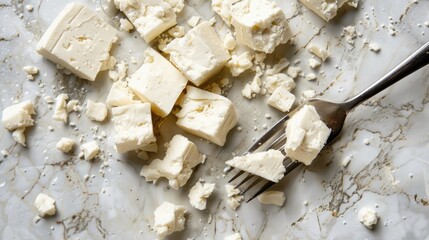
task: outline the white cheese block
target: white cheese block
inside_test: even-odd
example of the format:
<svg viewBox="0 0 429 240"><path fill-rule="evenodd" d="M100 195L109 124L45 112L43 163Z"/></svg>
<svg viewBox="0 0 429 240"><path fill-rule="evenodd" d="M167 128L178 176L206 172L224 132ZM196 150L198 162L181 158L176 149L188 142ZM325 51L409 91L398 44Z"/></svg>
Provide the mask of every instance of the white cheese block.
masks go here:
<svg viewBox="0 0 429 240"><path fill-rule="evenodd" d="M317 156L326 143L331 131L321 120L315 108L310 105L305 105L287 121L286 134L287 141L286 139L285 150L288 157L301 162L309 166Z"/></svg>
<svg viewBox="0 0 429 240"><path fill-rule="evenodd" d="M55 200L49 196L45 194L41 193L39 193L36 198L35 201L34 205L38 211L40 216L43 217L49 215L53 215L56 213Z"/></svg>
<svg viewBox="0 0 429 240"><path fill-rule="evenodd" d="M240 202L243 200L243 196L239 195L240 194L240 190L236 188L232 185L228 184L225 185L225 189L227 196L227 202L231 209L235 210L240 206Z"/></svg>
<svg viewBox="0 0 429 240"><path fill-rule="evenodd" d="M176 123L179 127L195 135L208 140L220 146L225 144L227 134L236 124L238 120L235 108L232 102L228 99L222 96L190 86L186 87L186 95L184 95L180 102L181 110L175 115L179 118Z"/></svg>
<svg viewBox="0 0 429 240"><path fill-rule="evenodd" d="M139 149L156 141L153 130L152 120L150 108L150 103L140 103L138 104L134 104L116 107L112 108L112 119L114 123L115 133L115 143L116 149L118 153L123 153L128 151L135 150Z"/></svg>
<svg viewBox="0 0 429 240"><path fill-rule="evenodd" d="M189 194L188 195L190 202L191 205L195 208L199 210L203 210L206 209L207 200L213 192L215 187L215 183L203 183L197 182L190 190Z"/></svg>
<svg viewBox="0 0 429 240"><path fill-rule="evenodd" d="M118 9L124 13L134 26L138 32L145 41L149 43L150 42L162 33L168 29L176 25L176 14L175 10L172 5L168 1L162 0L142 0L138 1L134 0L114 0L114 3ZM177 10L181 10L179 7Z"/></svg>
<svg viewBox="0 0 429 240"><path fill-rule="evenodd" d="M225 237L224 240L242 240L242 238L240 234L241 233L235 233L231 235Z"/></svg>
<svg viewBox="0 0 429 240"><path fill-rule="evenodd" d="M126 105L138 103L140 102L138 100L134 100L134 94L128 87L126 83L122 81L118 81L113 83L106 100L106 104L111 107L121 106Z"/></svg>
<svg viewBox="0 0 429 240"><path fill-rule="evenodd" d="M30 101L23 101L23 102L9 106L3 109L2 114L2 124L4 128L10 131L12 131L18 128L28 127L29 126L33 126L34 122L34 121L31 116L31 115L35 114L34 106L32 102Z"/></svg>
<svg viewBox="0 0 429 240"><path fill-rule="evenodd" d="M378 216L376 212L373 208L369 207L364 207L360 209L358 213L358 218L360 222L364 224L367 228L371 229L377 224L378 220Z"/></svg>
<svg viewBox="0 0 429 240"><path fill-rule="evenodd" d="M283 192L279 191L264 191L266 192L261 193L257 198L260 203L265 204L270 204L279 206L283 206L283 205L285 201L285 195Z"/></svg>
<svg viewBox="0 0 429 240"><path fill-rule="evenodd" d="M92 121L97 121L99 122L104 121L107 115L107 108L105 104L103 103L96 103L90 100L87 100L86 109L85 114L86 112L87 117Z"/></svg>
<svg viewBox="0 0 429 240"><path fill-rule="evenodd" d="M288 112L291 108L296 98L293 94L289 92L289 88L286 84L282 84L282 85L276 88L273 93L268 99L267 101L268 105L269 105L283 112Z"/></svg>
<svg viewBox="0 0 429 240"><path fill-rule="evenodd" d="M65 123L67 123L68 117L67 105L67 101L69 98L67 94L59 94L56 98L56 104L54 110L54 115L53 113L52 119L58 121L62 121Z"/></svg>
<svg viewBox="0 0 429 240"><path fill-rule="evenodd" d="M117 39L116 35L117 30L108 24L103 20L91 9L80 3L74 2L66 6L60 13L44 34L37 45L36 50L43 56L67 69L78 77L89 80L94 81L103 64L109 57L109 52L112 45Z"/></svg>
<svg viewBox="0 0 429 240"><path fill-rule="evenodd" d="M252 0L242 0L232 4L231 13L232 24L235 30L235 34L237 41L255 50L267 53L272 53L279 44L284 44L291 36L284 12L276 5L274 1L268 0L260 0L256 1Z"/></svg>
<svg viewBox="0 0 429 240"><path fill-rule="evenodd" d="M185 185L188 180L191 176L194 167L205 161L205 156L200 154L195 144L187 139L187 138L180 135L175 135L169 143L164 160L156 159L154 160L148 165L143 166L140 175L144 176L146 180L156 182L161 177L166 177L169 181L169 185L176 190Z"/></svg>
<svg viewBox="0 0 429 240"><path fill-rule="evenodd" d="M73 139L65 138L61 138L60 141L57 142L56 147L59 151L60 150L65 153L69 153L72 149L74 145L75 141Z"/></svg>
<svg viewBox="0 0 429 240"><path fill-rule="evenodd" d="M190 81L197 86L202 84L221 70L226 63L230 58L228 50L224 48L223 43L213 28L208 22L202 22L194 28L189 31L184 37L175 39L168 44L163 50L165 53L169 54L170 60L188 79Z"/></svg>
<svg viewBox="0 0 429 240"><path fill-rule="evenodd" d="M328 0L300 0L300 2L323 19L323 20L328 21L335 17L336 16L339 9L347 2L350 6L357 7L357 0L338 0L334 1Z"/></svg>
<svg viewBox="0 0 429 240"><path fill-rule="evenodd" d="M21 127L23 128L18 128L12 133L12 137L14 140L15 141L19 143L20 144L25 147L26 145L26 137L24 131L25 131L25 127Z"/></svg>
<svg viewBox="0 0 429 240"><path fill-rule="evenodd" d="M262 177L273 182L278 182L282 178L286 170L283 164L284 157L282 153L278 150L271 149L263 152L252 153L244 156L237 156L230 160L226 161L226 164L236 168Z"/></svg>
<svg viewBox="0 0 429 240"><path fill-rule="evenodd" d="M181 231L185 229L185 222L186 224L185 214L187 210L184 206L176 205L172 203L168 202L164 202L154 210L154 224L153 228L156 232L159 239L163 239L167 236L175 232Z"/></svg>
<svg viewBox="0 0 429 240"><path fill-rule="evenodd" d="M160 54L151 48L150 48L145 51L145 60L143 64L131 77L129 84L130 89L143 101L151 103L152 112L162 117L166 117L171 111L176 101L185 87L188 81L182 73L178 70L166 59Z"/></svg>
<svg viewBox="0 0 429 240"><path fill-rule="evenodd" d="M231 59L227 62L226 66L230 69L231 73L232 76L236 77L248 69L250 69L253 65L252 61L253 57L249 52L244 52L243 54L239 55L232 55Z"/></svg>
<svg viewBox="0 0 429 240"><path fill-rule="evenodd" d="M92 141L81 145L81 151L83 154L85 160L92 160L98 154L100 150L99 146L96 141Z"/></svg>
<svg viewBox="0 0 429 240"><path fill-rule="evenodd" d="M278 73L270 76L267 76L263 83L265 88L267 89L268 93L273 93L278 87L282 86L288 90L289 92L293 90L294 89L296 85L293 79L288 76L287 74L282 73Z"/></svg>

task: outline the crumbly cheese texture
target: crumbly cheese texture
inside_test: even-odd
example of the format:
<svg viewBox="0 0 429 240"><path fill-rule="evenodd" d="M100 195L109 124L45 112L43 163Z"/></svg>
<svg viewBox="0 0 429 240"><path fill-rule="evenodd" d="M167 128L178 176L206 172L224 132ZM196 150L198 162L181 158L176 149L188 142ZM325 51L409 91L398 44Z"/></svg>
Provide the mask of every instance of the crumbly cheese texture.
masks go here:
<svg viewBox="0 0 429 240"><path fill-rule="evenodd" d="M183 0L176 1L158 0L114 0L114 3L118 9L124 13L134 26L143 39L147 42L150 42L162 33L176 24L176 14L182 10L183 6Z"/></svg>
<svg viewBox="0 0 429 240"><path fill-rule="evenodd" d="M231 235L225 237L224 240L242 240L242 238L240 234L241 233L235 233Z"/></svg>
<svg viewBox="0 0 429 240"><path fill-rule="evenodd" d="M85 160L91 160L96 157L100 150L100 148L96 141L92 141L81 145L81 151L83 154Z"/></svg>
<svg viewBox="0 0 429 240"><path fill-rule="evenodd" d="M164 202L154 210L154 224L153 228L156 232L159 239L163 239L167 236L175 232L181 231L185 229L185 222L186 224L185 214L187 210L184 206L176 205L172 203L168 202Z"/></svg>
<svg viewBox="0 0 429 240"><path fill-rule="evenodd" d="M287 112L290 110L294 103L296 98L293 94L289 92L289 88L287 84L282 84L274 90L274 91L267 101L268 105L269 105L283 112Z"/></svg>
<svg viewBox="0 0 429 240"><path fill-rule="evenodd" d="M252 61L253 57L249 52L244 52L243 54L239 55L232 55L232 58L227 62L226 66L230 69L231 73L232 76L236 77L238 76L245 71L251 68L253 65Z"/></svg>
<svg viewBox="0 0 429 240"><path fill-rule="evenodd" d="M208 22L202 22L188 32L184 37L174 39L162 50L169 55L170 61L194 84L198 86L202 84L221 70L230 58L230 55L227 49L225 49L223 43L213 28Z"/></svg>
<svg viewBox="0 0 429 240"><path fill-rule="evenodd" d="M100 18L96 13L86 6L80 3L74 2L66 6L60 13L41 38L36 48L37 52L55 63L60 65L79 77L87 80L94 81L104 62L109 59L109 52L112 45L117 39L116 35L117 30Z"/></svg>
<svg viewBox="0 0 429 240"><path fill-rule="evenodd" d="M190 202L191 205L195 208L199 210L203 210L206 209L207 200L213 192L215 187L215 183L203 183L197 182L190 190L190 191L188 195Z"/></svg>
<svg viewBox="0 0 429 240"><path fill-rule="evenodd" d="M283 205L285 201L285 195L283 192L279 191L264 191L266 192L261 193L257 198L260 203L265 204L270 204L279 206L283 206Z"/></svg>
<svg viewBox="0 0 429 240"><path fill-rule="evenodd" d="M55 200L49 196L45 194L41 193L39 193L36 198L35 201L34 205L38 211L40 216L42 217L54 215L56 213Z"/></svg>
<svg viewBox="0 0 429 240"><path fill-rule="evenodd" d="M212 0L212 7L213 11L217 13L228 26L230 26L232 22L231 15L231 11L232 5L236 2L241 1L239 0Z"/></svg>
<svg viewBox="0 0 429 240"><path fill-rule="evenodd" d="M54 115L53 113L52 119L58 121L62 121L65 123L67 123L68 117L67 105L67 101L69 98L67 94L59 94L56 98L56 104L54 110Z"/></svg>
<svg viewBox="0 0 429 240"><path fill-rule="evenodd" d="M323 61L326 61L330 54L327 49L324 49L318 46L314 45L311 45L307 47L308 51L319 58Z"/></svg>
<svg viewBox="0 0 429 240"><path fill-rule="evenodd" d="M4 128L10 131L11 131L15 130L19 128L23 128L31 126L33 126L34 122L31 115L35 115L35 111L33 103L30 101L23 101L23 102L9 106L3 109L2 114L2 124Z"/></svg>
<svg viewBox="0 0 429 240"><path fill-rule="evenodd" d="M144 176L146 180L156 182L159 178L164 177L168 179L171 187L177 190L185 184L191 176L194 167L201 163L203 163L205 159L204 155L200 154L195 144L181 135L175 135L169 143L164 160L156 159L154 160L148 165L143 166L140 175Z"/></svg>
<svg viewBox="0 0 429 240"><path fill-rule="evenodd" d="M104 121L107 115L107 108L105 104L103 103L96 103L90 100L87 100L86 109L85 114L86 112L87 117L92 121L97 121L99 122Z"/></svg>
<svg viewBox="0 0 429 240"><path fill-rule="evenodd" d="M115 143L116 149L118 153L122 153L133 150L136 150L148 145L156 141L154 134L150 107L150 103L137 103L139 104L134 104L116 107L112 108L112 119L114 123L115 133Z"/></svg>
<svg viewBox="0 0 429 240"><path fill-rule="evenodd" d="M134 99L134 94L128 87L126 82L122 81L118 81L113 83L106 100L106 104L111 107L121 106L126 105L132 104L139 103L139 101Z"/></svg>
<svg viewBox="0 0 429 240"><path fill-rule="evenodd" d="M225 185L225 189L227 197L227 202L230 207L234 210L235 210L240 206L240 202L244 199L244 197L240 195L240 190L236 188L233 185L227 184Z"/></svg>
<svg viewBox="0 0 429 240"><path fill-rule="evenodd" d="M171 111L174 105L184 88L185 88L188 81L184 75L178 70L166 59L160 54L151 48L145 51L145 60L143 64L131 77L129 81L129 87L139 98L145 102L149 102L154 113L162 117L166 117Z"/></svg>
<svg viewBox="0 0 429 240"><path fill-rule="evenodd" d="M357 7L357 0L338 0L334 1L324 0L300 0L300 2L327 22L336 16L339 9L347 2L350 6Z"/></svg>
<svg viewBox="0 0 429 240"><path fill-rule="evenodd" d="M269 149L271 150L261 152L253 153L242 156L237 156L230 160L226 161L226 164L236 168L262 177L273 182L278 182L284 175L286 169L283 165L284 156L279 150Z"/></svg>
<svg viewBox="0 0 429 240"><path fill-rule="evenodd" d="M369 207L364 207L360 209L358 213L358 218L360 222L364 224L367 228L371 229L377 224L378 220L378 216L376 212L373 208Z"/></svg>
<svg viewBox="0 0 429 240"><path fill-rule="evenodd" d="M236 124L238 120L235 108L232 102L228 99L220 95L216 94L196 88L189 85L186 89L186 93L180 102L181 110L176 115L178 119L176 123L179 127L197 136L204 138L220 146L225 144L227 134Z"/></svg>
<svg viewBox="0 0 429 240"><path fill-rule="evenodd" d="M69 153L72 149L74 145L75 141L72 139L66 138L62 138L57 142L56 147L59 151L60 150L65 153Z"/></svg>
<svg viewBox="0 0 429 240"><path fill-rule="evenodd" d="M278 73L266 77L263 83L268 93L272 94L277 88L283 86L281 87L286 88L286 90L290 92L291 91L296 87L296 85L293 79L288 76L287 74L282 73Z"/></svg>
<svg viewBox="0 0 429 240"><path fill-rule="evenodd" d="M23 146L25 147L26 145L26 137L24 131L25 133L25 128L23 127L21 128L19 128L15 130L14 131L12 134L12 138L13 138L15 142L17 142Z"/></svg>
<svg viewBox="0 0 429 240"><path fill-rule="evenodd" d="M242 0L232 4L230 11L231 18L231 22L234 27L237 41L255 50L267 53L272 53L279 44L284 44L291 36L284 12L276 5L274 1L266 0L260 0L256 1L250 0Z"/></svg>
<svg viewBox="0 0 429 240"><path fill-rule="evenodd" d="M324 122L322 122L314 106L309 105L305 105L287 121L286 132L286 139L285 150L288 157L301 162L309 166L317 156L326 143L331 131Z"/></svg>

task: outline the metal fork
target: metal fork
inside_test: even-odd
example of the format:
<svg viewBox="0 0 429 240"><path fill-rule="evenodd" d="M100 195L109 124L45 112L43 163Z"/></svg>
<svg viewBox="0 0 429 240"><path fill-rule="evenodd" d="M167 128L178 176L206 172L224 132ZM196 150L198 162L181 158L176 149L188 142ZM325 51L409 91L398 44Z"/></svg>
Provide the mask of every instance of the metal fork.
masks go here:
<svg viewBox="0 0 429 240"><path fill-rule="evenodd" d="M335 103L320 99L312 99L303 103L281 119L252 145L243 155L256 152L265 151L271 149L281 150L285 156L284 165L286 169L285 176L301 164L287 157L284 150L284 144L286 140L285 129L285 122L298 111L303 105L310 105L314 106L322 121L331 129L331 133L327 141L326 145L330 144L340 133L343 127L347 115L351 110L357 106L403 78L423 67L429 63L429 41L421 47L384 76L357 95L349 99L342 103ZM234 187L239 188L243 185L244 189L239 193L244 194L256 186L262 186L250 198L246 200L246 203L250 201L274 185L276 183L251 174L241 170L230 179L229 183L242 178L240 182ZM230 167L224 174L231 172L234 168Z"/></svg>

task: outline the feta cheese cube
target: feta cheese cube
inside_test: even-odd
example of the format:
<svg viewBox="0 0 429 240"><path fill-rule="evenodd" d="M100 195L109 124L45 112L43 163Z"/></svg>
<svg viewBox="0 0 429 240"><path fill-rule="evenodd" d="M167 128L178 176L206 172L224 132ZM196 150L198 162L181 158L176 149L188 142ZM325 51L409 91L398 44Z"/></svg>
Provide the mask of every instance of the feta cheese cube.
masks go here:
<svg viewBox="0 0 429 240"><path fill-rule="evenodd" d="M279 191L266 191L262 193L257 197L257 198L260 203L265 204L271 204L279 206L283 206L283 205L285 201L285 195L283 192Z"/></svg>
<svg viewBox="0 0 429 240"><path fill-rule="evenodd" d="M240 234L241 233L235 233L231 235L225 237L224 240L242 240L242 238Z"/></svg>
<svg viewBox="0 0 429 240"><path fill-rule="evenodd" d="M377 224L378 220L378 216L376 212L373 208L369 207L364 207L360 209L358 213L358 218L360 222L364 224L367 228L371 229Z"/></svg>
<svg viewBox="0 0 429 240"><path fill-rule="evenodd" d="M190 86L186 87L186 93L180 102L181 110L175 115L179 118L176 123L179 127L195 135L208 140L220 146L225 144L227 134L236 124L238 120L235 108L232 102L228 99L220 95L212 93Z"/></svg>
<svg viewBox="0 0 429 240"><path fill-rule="evenodd" d="M334 1L326 0L300 0L300 2L327 22L336 16L339 9L346 3L351 6L356 7L357 7L357 1L355 0L338 0Z"/></svg>
<svg viewBox="0 0 429 240"><path fill-rule="evenodd" d="M272 53L279 44L284 44L291 37L286 18L284 13L273 1L267 0L251 1L253 0L241 0L231 5L231 13L232 24L235 30L235 34L237 41L255 50L267 53Z"/></svg>
<svg viewBox="0 0 429 240"><path fill-rule="evenodd" d="M317 77L315 73L308 73L305 78L307 81L312 81L317 79Z"/></svg>
<svg viewBox="0 0 429 240"><path fill-rule="evenodd" d="M54 115L53 113L52 119L58 121L62 121L65 123L67 123L68 117L67 105L67 101L69 98L67 94L59 94L56 98L56 104L54 110Z"/></svg>
<svg viewBox="0 0 429 240"><path fill-rule="evenodd" d="M134 93L128 88L127 83L122 81L118 81L113 83L106 100L106 104L109 106L113 107L126 105L138 103L140 102L138 100L134 100Z"/></svg>
<svg viewBox="0 0 429 240"><path fill-rule="evenodd" d="M115 137L115 143L116 149L118 153L122 153L133 150L139 149L156 141L153 130L152 120L149 103L141 103L137 104L134 104L116 107L112 108L112 117L114 124L116 134Z"/></svg>
<svg viewBox="0 0 429 240"><path fill-rule="evenodd" d="M271 150L261 152L253 153L243 156L237 156L230 160L226 161L226 164L236 168L262 177L273 182L278 182L283 176L285 171L285 167L283 165L284 155L278 150L269 149Z"/></svg>
<svg viewBox="0 0 429 240"><path fill-rule="evenodd" d="M81 151L83 154L85 160L91 160L99 153L100 149L96 141L92 141L81 145Z"/></svg>
<svg viewBox="0 0 429 240"><path fill-rule="evenodd" d="M34 106L32 102L30 101L23 101L23 102L9 106L3 109L2 114L2 123L4 128L10 131L17 130L15 129L26 127L33 126L34 122L34 121L31 116L31 115L35 114Z"/></svg>
<svg viewBox="0 0 429 240"><path fill-rule="evenodd" d="M59 151L60 150L65 153L69 153L72 149L74 145L75 141L73 139L65 138L61 138L60 141L57 142L56 147Z"/></svg>
<svg viewBox="0 0 429 240"><path fill-rule="evenodd" d="M301 162L309 166L317 156L326 143L331 131L324 122L322 122L314 106L308 105L304 105L299 111L292 115L292 117L287 121L286 132L286 139L285 150L288 157Z"/></svg>
<svg viewBox="0 0 429 240"><path fill-rule="evenodd" d="M167 60L160 54L152 49L150 48L145 51L145 61L141 67L132 75L129 84L130 89L141 99L145 102L149 102L154 113L162 117L166 117L171 111L176 101L185 87L188 81L182 73L178 70Z"/></svg>
<svg viewBox="0 0 429 240"><path fill-rule="evenodd" d="M169 181L169 185L176 190L186 184L186 183L191 176L194 167L205 161L205 156L200 154L195 144L187 139L187 138L180 135L175 135L169 143L166 154L163 160L157 159L153 160L149 165L143 166L140 175L144 176L146 180L156 182L161 177L166 177Z"/></svg>
<svg viewBox="0 0 429 240"><path fill-rule="evenodd" d="M55 200L49 196L45 194L41 193L39 193L36 198L35 201L34 205L38 211L40 216L43 217L49 215L53 215L56 213Z"/></svg>
<svg viewBox="0 0 429 240"><path fill-rule="evenodd" d="M168 1L164 0L143 0L139 1L131 0L114 0L114 3L118 9L124 13L134 26L138 32L145 41L149 43L150 42L162 33L168 29L176 25L176 12L173 6ZM176 9L179 13L181 9L180 7Z"/></svg>
<svg viewBox="0 0 429 240"><path fill-rule="evenodd" d="M188 197L189 197L190 203L193 207L197 209L202 210L206 209L206 206L207 200L210 196L214 190L216 184L212 183L203 183L197 182L190 190Z"/></svg>
<svg viewBox="0 0 429 240"><path fill-rule="evenodd" d="M232 76L236 77L248 69L250 69L253 65L252 61L253 57L249 52L246 52L242 54L238 56L239 55L232 55L231 59L227 62L226 66L230 69L231 73Z"/></svg>
<svg viewBox="0 0 429 240"><path fill-rule="evenodd" d="M87 80L94 81L103 64L109 57L109 51L112 45L117 39L116 35L117 30L108 24L103 20L93 11L84 5L76 2L67 5L65 9L60 13L44 34L37 45L36 49L38 53L55 63L60 65L79 77Z"/></svg>
<svg viewBox="0 0 429 240"><path fill-rule="evenodd" d="M239 195L240 194L240 190L236 188L233 185L227 184L226 183L225 188L227 196L227 202L230 207L234 210L236 210L240 204L240 203L243 199L243 196Z"/></svg>
<svg viewBox="0 0 429 240"><path fill-rule="evenodd" d="M221 70L226 63L230 58L228 50L224 48L223 43L213 28L208 22L202 22L194 28L189 31L184 37L175 39L168 44L163 50L165 53L169 54L171 62L193 83L197 86L202 84Z"/></svg>
<svg viewBox="0 0 429 240"><path fill-rule="evenodd" d="M283 73L279 73L269 76L267 76L263 83L268 92L272 94L277 88L281 86L290 92L291 91L295 88L296 84L295 84L294 80L287 75Z"/></svg>
<svg viewBox="0 0 429 240"><path fill-rule="evenodd" d="M286 84L282 84L274 90L273 94L268 98L267 103L269 105L283 112L286 112L290 110L296 98L293 94L289 92L288 87Z"/></svg>
<svg viewBox="0 0 429 240"><path fill-rule="evenodd" d="M107 108L105 104L103 103L96 103L90 100L87 100L86 109L85 114L86 112L87 117L92 121L97 121L99 122L104 121L107 115Z"/></svg>
<svg viewBox="0 0 429 240"><path fill-rule="evenodd" d="M173 234L171 233L184 230L186 221L184 214L188 211L184 206L176 205L172 203L168 202L164 202L154 210L154 226L153 228L156 232L159 239L164 239L168 235Z"/></svg>
<svg viewBox="0 0 429 240"><path fill-rule="evenodd" d="M35 75L39 73L39 69L37 67L33 66L24 66L23 68L23 72L24 70L27 74L31 75Z"/></svg>

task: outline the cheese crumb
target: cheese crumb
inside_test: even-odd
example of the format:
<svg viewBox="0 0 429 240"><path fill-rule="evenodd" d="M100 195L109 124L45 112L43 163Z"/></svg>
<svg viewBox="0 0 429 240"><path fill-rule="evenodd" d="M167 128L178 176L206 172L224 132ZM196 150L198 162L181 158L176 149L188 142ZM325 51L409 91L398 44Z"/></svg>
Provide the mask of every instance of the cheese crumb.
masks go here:
<svg viewBox="0 0 429 240"><path fill-rule="evenodd" d="M40 216L43 217L47 216L48 215L53 215L56 213L55 200L49 196L45 194L41 193L39 193L36 198L35 201L34 205L38 211Z"/></svg>
<svg viewBox="0 0 429 240"><path fill-rule="evenodd" d="M67 94L61 94L56 97L56 105L54 109L54 113L52 117L52 119L58 121L62 121L65 123L67 123L68 118L67 105L67 101L69 98Z"/></svg>
<svg viewBox="0 0 429 240"><path fill-rule="evenodd" d="M119 29L122 31L129 32L133 30L134 28L133 24L127 19L126 18L122 18L118 21L120 21L120 25Z"/></svg>
<svg viewBox="0 0 429 240"><path fill-rule="evenodd" d="M240 234L241 233L235 233L231 235L225 237L224 240L242 240L242 238Z"/></svg>
<svg viewBox="0 0 429 240"><path fill-rule="evenodd" d="M225 188L227 196L227 202L230 207L234 210L236 210L240 204L240 203L243 199L243 196L239 195L240 194L240 190L236 188L233 185L227 184L226 183Z"/></svg>
<svg viewBox="0 0 429 240"><path fill-rule="evenodd" d="M25 147L26 145L26 137L24 133L25 129L25 127L21 127L23 128L18 128L12 133L12 137L14 140L15 141L19 143L20 144Z"/></svg>
<svg viewBox="0 0 429 240"><path fill-rule="evenodd" d="M232 55L231 59L228 61L226 65L230 70L233 77L237 77L238 76L245 71L251 68L253 64L252 63L253 56L248 52L246 52L238 56L236 55Z"/></svg>
<svg viewBox="0 0 429 240"><path fill-rule="evenodd" d="M86 112L87 117L92 121L96 121L100 122L104 120L106 118L107 114L107 108L105 104L103 103L96 103L90 100L87 100L86 109L85 114Z"/></svg>
<svg viewBox="0 0 429 240"><path fill-rule="evenodd" d="M375 52L379 52L381 48L379 44L374 42L375 43L371 43L368 45L371 51Z"/></svg>
<svg viewBox="0 0 429 240"><path fill-rule="evenodd" d="M224 47L230 51L234 49L236 47L236 43L235 38L231 35L233 34L229 33L224 37L223 43L224 41Z"/></svg>
<svg viewBox="0 0 429 240"><path fill-rule="evenodd" d="M99 153L100 149L96 141L92 141L81 145L81 151L85 160L90 160L92 159Z"/></svg>
<svg viewBox="0 0 429 240"><path fill-rule="evenodd" d="M32 12L34 10L34 6L30 4L26 5L25 6L26 10L30 12Z"/></svg>
<svg viewBox="0 0 429 240"><path fill-rule="evenodd" d="M287 84L282 84L274 90L274 91L267 101L267 104L283 112L288 112L291 108L292 107L294 102L295 102L296 96L289 92L289 88Z"/></svg>
<svg viewBox="0 0 429 240"><path fill-rule="evenodd" d="M60 150L65 153L69 153L72 149L74 145L75 141L73 139L65 138L61 138L60 141L57 142L56 147L59 151Z"/></svg>
<svg viewBox="0 0 429 240"><path fill-rule="evenodd" d="M154 210L154 230L157 233L158 239L164 239L168 235L173 234L171 233L184 230L186 221L184 214L188 211L184 206L176 205L172 203L168 202L164 202Z"/></svg>
<svg viewBox="0 0 429 240"><path fill-rule="evenodd" d="M327 61L326 60L329 56L330 55L328 51L319 47L320 46L311 45L307 48L308 50L308 51L319 58L323 61Z"/></svg>
<svg viewBox="0 0 429 240"><path fill-rule="evenodd" d="M313 90L306 90L302 92L301 99L304 101L315 97L316 96L316 92Z"/></svg>
<svg viewBox="0 0 429 240"><path fill-rule="evenodd" d="M215 187L215 183L203 183L197 182L190 190L188 197L189 197L190 203L193 207L199 210L203 210L207 208L206 207L207 200L213 192Z"/></svg>
<svg viewBox="0 0 429 240"><path fill-rule="evenodd" d="M187 22L189 26L193 27L197 26L199 21L200 21L201 18L198 16L193 16L187 21L189 22Z"/></svg>
<svg viewBox="0 0 429 240"><path fill-rule="evenodd" d="M178 38L183 37L185 34L185 30L183 26L176 26L174 27L169 30L168 29L168 34L173 37Z"/></svg>
<svg viewBox="0 0 429 240"><path fill-rule="evenodd" d="M376 212L373 208L369 207L364 207L359 210L358 217L359 221L364 224L367 228L371 229L377 224L378 220L378 216Z"/></svg>
<svg viewBox="0 0 429 240"><path fill-rule="evenodd" d="M279 206L283 206L285 201L285 195L283 192L279 191L266 191L262 193L257 197L257 198L260 203L265 204L270 204Z"/></svg>
<svg viewBox="0 0 429 240"><path fill-rule="evenodd" d="M316 74L312 73L308 73L305 78L307 81L312 81L317 79L317 78Z"/></svg>
<svg viewBox="0 0 429 240"><path fill-rule="evenodd" d="M2 124L4 128L10 131L11 131L15 130L19 128L23 128L31 126L33 126L34 122L34 121L31 116L35 114L34 106L32 102L30 101L23 101L23 102L9 106L3 109L2 114Z"/></svg>
<svg viewBox="0 0 429 240"><path fill-rule="evenodd" d="M287 72L286 70L287 75L293 79L295 79L299 74L300 73L302 72L302 68L301 67L297 67L291 66L289 68L288 66Z"/></svg>
<svg viewBox="0 0 429 240"><path fill-rule="evenodd" d="M309 66L313 69L314 69L318 68L321 64L321 62L313 58L310 58L308 61Z"/></svg>

